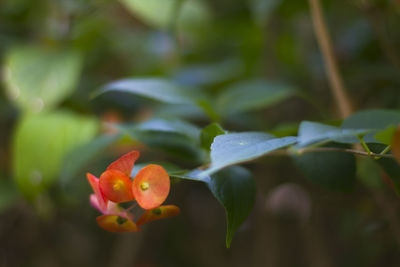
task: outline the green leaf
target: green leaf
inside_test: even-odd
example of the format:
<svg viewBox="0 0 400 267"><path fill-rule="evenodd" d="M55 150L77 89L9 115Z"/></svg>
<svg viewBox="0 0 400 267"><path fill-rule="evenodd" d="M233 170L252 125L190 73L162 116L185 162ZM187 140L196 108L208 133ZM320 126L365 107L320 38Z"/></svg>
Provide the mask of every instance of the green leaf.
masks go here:
<svg viewBox="0 0 400 267"><path fill-rule="evenodd" d="M201 182L207 182L210 177L208 176L207 176L204 178L199 178L197 174L201 172L199 170L195 170L191 172L185 171L181 171L177 170L179 171L170 172L169 174L171 178L181 179L185 180ZM196 175L192 174L195 173L196 173Z"/></svg>
<svg viewBox="0 0 400 267"><path fill-rule="evenodd" d="M172 155L186 160L191 159L200 162L204 157L204 152L201 150L199 141L200 131L197 127L184 121L155 119L155 120L148 121L143 123L131 126L119 126L120 129L134 139L139 141L151 147L162 150Z"/></svg>
<svg viewBox="0 0 400 267"><path fill-rule="evenodd" d="M223 170L220 172L211 176L200 177L201 171L197 170L183 174L171 174L171 177L203 182L206 183L209 189L224 208L226 212L227 223L226 246L229 248L233 237L236 231L246 219L250 213L254 205L255 201L256 187L254 179L251 173L245 168L238 166L233 166Z"/></svg>
<svg viewBox="0 0 400 267"><path fill-rule="evenodd" d="M201 131L200 138L201 145L204 149L209 150L210 150L211 145L213 142L215 137L221 135L226 134L226 131L217 123L212 123L207 126Z"/></svg>
<svg viewBox="0 0 400 267"><path fill-rule="evenodd" d="M356 163L354 155L348 153L338 152L308 152L300 155L294 155L293 158L295 164L305 176L307 178L313 183L324 187L328 189L347 192L352 190L355 181L356 173Z"/></svg>
<svg viewBox="0 0 400 267"><path fill-rule="evenodd" d="M267 107L276 104L293 95L295 91L292 87L286 85L260 80L250 80L234 84L227 88L221 93L217 99L217 105L221 113L226 115L248 111Z"/></svg>
<svg viewBox="0 0 400 267"><path fill-rule="evenodd" d="M33 198L45 190L57 180L64 157L73 149L87 142L93 138L98 130L98 122L91 118L82 117L71 113L64 112L60 112L45 113L37 115L30 115L22 118L16 130L13 148L13 164L14 178L19 188L23 194L29 198Z"/></svg>
<svg viewBox="0 0 400 267"><path fill-rule="evenodd" d="M292 137L274 138L274 136L261 132L244 132L242 133L234 133L216 136L211 146L211 167L205 170L201 175L203 177L216 172L228 166L237 164L252 160L265 155L272 151L292 145L296 143L296 137Z"/></svg>
<svg viewBox="0 0 400 267"><path fill-rule="evenodd" d="M393 136L396 130L396 127L392 125L381 131L379 131L374 135L375 139L384 144L389 145L392 143Z"/></svg>
<svg viewBox="0 0 400 267"><path fill-rule="evenodd" d="M157 78L137 78L135 79L125 79L113 82L103 87L98 94L101 94L112 91L119 91L133 94L145 97L162 102L170 104L193 104L201 98L201 96L198 91L194 90L190 90L174 83L168 80Z"/></svg>
<svg viewBox="0 0 400 267"><path fill-rule="evenodd" d="M175 119L176 120L160 119L152 119L139 124L134 127L135 130L140 131L166 132L171 133L179 134L193 140L198 140L200 134L200 130L194 125L184 121Z"/></svg>
<svg viewBox="0 0 400 267"><path fill-rule="evenodd" d="M179 0L148 0L144 1L140 0L121 0L121 3L125 5L128 9L140 19L146 22L155 27L163 28L167 28L171 24L172 18L172 14L174 13L174 9L178 1Z"/></svg>
<svg viewBox="0 0 400 267"><path fill-rule="evenodd" d="M183 68L177 72L174 76L177 80L185 84L206 86L207 85L213 85L232 80L240 76L243 72L243 64L240 60L236 59L230 59L220 62L220 61L213 63L192 65L188 65Z"/></svg>
<svg viewBox="0 0 400 267"><path fill-rule="evenodd" d="M343 129L364 129L383 130L392 125L396 125L400 124L400 111L384 110L364 110L366 111L361 111L354 114L349 117L343 121L342 126ZM368 143L379 143L379 140L375 140L374 135L379 131L372 131L364 137L364 141Z"/></svg>
<svg viewBox="0 0 400 267"><path fill-rule="evenodd" d="M212 19L211 12L209 6L207 5L207 1L199 0L179 0L184 2L183 3L177 19L177 31L180 33L184 33L188 37L192 39L196 38L195 34L201 33L203 35L208 33L207 30L209 30L211 25Z"/></svg>
<svg viewBox="0 0 400 267"><path fill-rule="evenodd" d="M355 144L356 143L360 142L356 137L367 133L371 130L359 129L341 129L337 127L332 126L315 122L303 121L300 125L299 129L298 138L298 147L304 147L309 146L314 144L318 144L320 145L327 142L334 141L340 143L345 139L348 139L348 137L354 137Z"/></svg>
<svg viewBox="0 0 400 267"><path fill-rule="evenodd" d="M140 0L120 0L126 7L129 10L141 20L146 23L154 27L162 29L167 29L172 27L172 25L176 19L178 28L187 31L194 30L207 24L210 19L210 13L204 1L194 0L148 0L144 1ZM179 11L176 9L179 8L180 1L184 1Z"/></svg>
<svg viewBox="0 0 400 267"><path fill-rule="evenodd" d="M96 92L95 96L97 96L107 92L116 91L124 92L144 97L164 103L178 105L191 105L199 107L206 114L212 119L218 119L219 117L217 113L211 108L208 98L200 90L187 88L165 79L155 78L137 78L135 79L124 79L113 82L103 87L100 91Z"/></svg>
<svg viewBox="0 0 400 267"><path fill-rule="evenodd" d="M9 97L17 103L22 109L32 112L39 112L45 109L49 109L57 105L72 93L77 84L82 65L82 58L80 53L70 50L53 50L32 46L20 46L12 49L5 55L5 87Z"/></svg>
<svg viewBox="0 0 400 267"><path fill-rule="evenodd" d="M256 187L254 179L251 173L244 168L237 166L233 166L222 171L215 175L209 180L208 185L209 188L213 194L225 209L226 213L227 223L226 246L229 248L233 237L236 231L247 218L251 211L255 203Z"/></svg>

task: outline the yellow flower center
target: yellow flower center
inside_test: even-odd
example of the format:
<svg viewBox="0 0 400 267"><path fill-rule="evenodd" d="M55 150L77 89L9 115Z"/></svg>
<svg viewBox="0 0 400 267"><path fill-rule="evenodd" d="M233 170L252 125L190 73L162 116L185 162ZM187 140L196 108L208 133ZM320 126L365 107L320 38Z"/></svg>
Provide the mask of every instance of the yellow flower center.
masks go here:
<svg viewBox="0 0 400 267"><path fill-rule="evenodd" d="M149 183L148 182L144 182L140 184L140 187L143 191L147 191L145 190L149 189Z"/></svg>
<svg viewBox="0 0 400 267"><path fill-rule="evenodd" d="M113 190L115 191L117 191L121 190L121 189L123 186L124 185L122 181L121 180L117 181L113 186Z"/></svg>

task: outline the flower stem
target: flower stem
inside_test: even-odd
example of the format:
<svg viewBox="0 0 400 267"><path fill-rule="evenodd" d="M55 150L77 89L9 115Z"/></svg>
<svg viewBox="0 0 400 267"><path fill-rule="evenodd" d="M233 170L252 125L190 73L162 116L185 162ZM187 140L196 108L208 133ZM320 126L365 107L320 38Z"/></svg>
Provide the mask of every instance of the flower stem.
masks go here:
<svg viewBox="0 0 400 267"><path fill-rule="evenodd" d="M367 145L362 137L358 137L358 140L359 138L361 144L365 150L368 154L369 155L373 154L372 152Z"/></svg>

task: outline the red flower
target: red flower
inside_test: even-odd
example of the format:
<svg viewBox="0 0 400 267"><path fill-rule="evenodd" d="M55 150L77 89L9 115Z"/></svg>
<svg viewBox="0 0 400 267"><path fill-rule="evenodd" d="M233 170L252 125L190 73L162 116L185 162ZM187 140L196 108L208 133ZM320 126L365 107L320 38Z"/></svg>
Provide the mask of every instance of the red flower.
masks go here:
<svg viewBox="0 0 400 267"><path fill-rule="evenodd" d="M137 151L132 151L110 164L104 173L98 178L87 172L87 178L95 193L90 195L90 201L93 207L100 211L103 215L97 217L97 222L99 226L108 231L115 232L135 232L139 231L138 226L155 220L178 215L181 209L173 205L159 206L164 202L168 195L170 188L170 181L168 173L159 165L152 164L145 167L131 180L131 172L135 162L141 154ZM134 222L135 215L130 210L135 207L136 203L143 209L146 210L136 222ZM124 209L119 206L121 202L136 201L130 208Z"/></svg>

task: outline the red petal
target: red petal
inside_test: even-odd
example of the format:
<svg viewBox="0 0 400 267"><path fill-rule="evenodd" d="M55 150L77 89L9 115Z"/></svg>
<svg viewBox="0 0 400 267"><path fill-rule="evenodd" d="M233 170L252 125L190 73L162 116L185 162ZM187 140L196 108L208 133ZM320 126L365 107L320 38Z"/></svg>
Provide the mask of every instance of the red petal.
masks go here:
<svg viewBox="0 0 400 267"><path fill-rule="evenodd" d="M127 176L129 177L131 176L131 172L133 168L135 161L139 158L140 154L138 151L132 151L124 155L112 163L108 166L107 170L117 170L123 173Z"/></svg>
<svg viewBox="0 0 400 267"><path fill-rule="evenodd" d="M148 210L137 220L136 224L139 226L152 221L160 219L179 215L180 213L180 208L174 205L164 205L166 206L161 206L155 209L149 210Z"/></svg>
<svg viewBox="0 0 400 267"><path fill-rule="evenodd" d="M98 204L101 211L105 211L106 209L108 200L107 199L102 193L99 186L99 179L93 175L89 173L87 173L87 178L94 192L97 199Z"/></svg>
<svg viewBox="0 0 400 267"><path fill-rule="evenodd" d="M127 217L115 215L103 215L96 218L98 225L105 230L112 232L137 232L140 230L139 229L135 223Z"/></svg>
<svg viewBox="0 0 400 267"><path fill-rule="evenodd" d="M132 194L131 187L131 180L123 173L117 170L107 170L101 175L99 183L101 191L105 196L108 199L114 202L119 203L133 200L134 198Z"/></svg>
<svg viewBox="0 0 400 267"><path fill-rule="evenodd" d="M159 206L164 202L168 195L170 188L170 181L168 173L164 169L164 168L158 165L151 164L147 166L140 170L134 179L132 183L132 191L139 205L144 209L153 209Z"/></svg>

